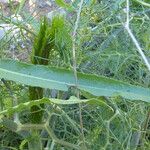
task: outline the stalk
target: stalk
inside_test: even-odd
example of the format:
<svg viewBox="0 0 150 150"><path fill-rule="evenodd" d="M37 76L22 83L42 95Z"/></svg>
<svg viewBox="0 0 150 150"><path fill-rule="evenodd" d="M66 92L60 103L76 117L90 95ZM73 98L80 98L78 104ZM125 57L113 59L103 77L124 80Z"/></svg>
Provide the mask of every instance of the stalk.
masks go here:
<svg viewBox="0 0 150 150"><path fill-rule="evenodd" d="M63 63L68 63L70 59L70 55L71 37L66 26L64 17L57 15L59 16L54 16L51 21L51 22L45 17L43 21L41 21L40 30L36 37L34 41L32 52L31 59L32 64L37 65L47 65L49 64L49 60L51 60L55 58L54 56L59 55L60 58ZM44 111L44 104L40 104L39 106L32 106L31 109L30 120L32 124L41 124L42 122L43 115ZM29 150L37 150L37 146L39 150L42 150L42 147L39 130L35 129L34 131L32 128L31 132L32 138L28 143ZM43 98L43 90L45 89L38 87L29 87L29 97L30 101L38 100Z"/></svg>

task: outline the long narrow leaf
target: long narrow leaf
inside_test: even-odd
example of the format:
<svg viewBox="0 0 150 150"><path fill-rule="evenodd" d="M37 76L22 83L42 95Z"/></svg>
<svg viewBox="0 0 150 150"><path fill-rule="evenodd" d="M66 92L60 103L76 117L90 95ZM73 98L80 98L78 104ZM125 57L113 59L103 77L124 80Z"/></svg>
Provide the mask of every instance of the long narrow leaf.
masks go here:
<svg viewBox="0 0 150 150"><path fill-rule="evenodd" d="M7 59L9 60L0 60L0 78L5 78L6 80L10 80L21 83L26 85L35 86L46 88L55 89L65 91L67 91L70 86L75 86L75 81L74 76L72 71L60 68L42 66L38 65L34 65L20 62ZM125 98L133 100L140 100L148 102L150 102L150 89L137 86L131 85L127 83L108 78L101 76L92 75L80 73L78 73L78 81L79 89L90 93L96 96L117 96L119 95Z"/></svg>
<svg viewBox="0 0 150 150"><path fill-rule="evenodd" d="M23 103L21 103L15 106L2 111L0 111L0 115L5 114L12 114L16 112L21 112L22 110L31 108L33 106L43 104L50 104L54 103L52 104L63 105L69 105L73 104L86 103L93 104L104 105L108 107L108 110L109 108L112 112L114 110L111 107L101 100L95 99L89 99L81 100L73 96L71 96L69 100L65 100L50 98L51 99L45 98L44 98L37 100L27 102Z"/></svg>

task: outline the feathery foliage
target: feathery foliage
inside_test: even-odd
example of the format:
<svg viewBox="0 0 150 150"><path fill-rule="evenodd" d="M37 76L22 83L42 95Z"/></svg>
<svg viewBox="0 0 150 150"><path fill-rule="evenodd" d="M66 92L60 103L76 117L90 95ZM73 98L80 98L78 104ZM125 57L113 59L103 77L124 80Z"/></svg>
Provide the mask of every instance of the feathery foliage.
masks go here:
<svg viewBox="0 0 150 150"><path fill-rule="evenodd" d="M36 0L34 4L27 11L26 7L28 1L21 0L20 5L16 11L12 1L8 4L12 7L11 12L3 13L4 7L0 10L0 23L11 24L12 28L5 35L10 41L2 39L0 43L0 50L1 58L8 58L17 59L8 65L1 68L0 76L16 82L2 80L0 83L0 149L17 149L41 150L45 149L58 150L64 149L66 150L83 149L83 142L88 150L134 150L150 149L150 135L149 130L150 114L149 97L150 75L133 42L124 26L126 22L127 12L129 10L130 23L130 27L140 45L148 60L150 56L150 5L149 0L129 0L130 10L127 9L127 0L84 0L77 30L76 38L76 42L72 44L72 38L71 31L74 31L75 23L80 4L80 0L58 0L52 1ZM77 91L74 86L74 76L72 71L61 71L69 68L72 61L71 50L74 44L76 49L77 71L83 73L78 73L78 81L81 100L70 100ZM50 20L47 18L39 19L48 11L54 10L55 14L64 9L66 10L66 18L61 14L54 16ZM28 62L30 56L32 65L26 68L13 64L18 60ZM22 17L22 21L13 22L13 16L10 16L13 12L18 13ZM81 140L81 128L84 133L84 138ZM29 98L29 89L28 85L36 87L30 87L30 102ZM13 104L17 98L18 104ZM47 73L42 70L50 69ZM16 121L17 114L20 122ZM77 103L81 104L80 110ZM34 113L31 116L31 108ZM120 86L113 86L117 84L118 82ZM16 84L19 80L21 84ZM13 34L16 30L17 34ZM47 67L40 65L48 65ZM2 60L0 64L2 67ZM43 89L45 87L50 89ZM65 69L59 68L64 67Z"/></svg>

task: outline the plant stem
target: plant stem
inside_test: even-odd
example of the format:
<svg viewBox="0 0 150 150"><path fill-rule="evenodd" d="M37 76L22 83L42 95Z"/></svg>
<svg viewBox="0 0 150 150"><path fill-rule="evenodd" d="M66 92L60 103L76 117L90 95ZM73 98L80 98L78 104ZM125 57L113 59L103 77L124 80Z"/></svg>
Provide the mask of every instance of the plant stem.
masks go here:
<svg viewBox="0 0 150 150"><path fill-rule="evenodd" d="M35 130L32 130L32 134L31 132L32 136L30 140L29 138L28 145L28 149L31 150L38 150L36 149L40 150L43 150L42 145L41 139L39 135L39 131Z"/></svg>
<svg viewBox="0 0 150 150"><path fill-rule="evenodd" d="M75 80L75 83L77 91L76 94L77 98L79 98L80 93L79 95L78 84L77 70L76 55L76 38L78 26L80 18L80 15L82 10L83 0L81 0L79 5L79 9L77 13L77 16L74 29L72 38L73 40L72 50L73 60L73 68ZM86 147L84 134L83 127L82 111L82 107L80 103L79 105L79 114L80 124L81 132L81 136L83 143L84 149L88 149Z"/></svg>
<svg viewBox="0 0 150 150"><path fill-rule="evenodd" d="M150 120L150 109L147 114L147 116L144 124L143 131L144 129L143 138L145 138L146 134L146 129L147 131Z"/></svg>
<svg viewBox="0 0 150 150"><path fill-rule="evenodd" d="M149 63L147 58L142 50L142 47L141 49L140 45L132 32L129 26L130 24L129 25L130 21L129 14L130 13L129 0L126 0L127 5L126 8L127 6L126 13L126 17L127 15L126 20L125 26L124 26L132 40L136 47L143 60L149 71L150 71L150 63Z"/></svg>
<svg viewBox="0 0 150 150"><path fill-rule="evenodd" d="M32 106L31 109L31 116L30 114L31 119L30 117L32 123L41 123L42 122L43 110L40 109L39 106ZM39 87L29 87L29 94L30 100L36 100L44 98L43 97L43 89ZM41 108L44 107L44 104L41 104L40 106Z"/></svg>

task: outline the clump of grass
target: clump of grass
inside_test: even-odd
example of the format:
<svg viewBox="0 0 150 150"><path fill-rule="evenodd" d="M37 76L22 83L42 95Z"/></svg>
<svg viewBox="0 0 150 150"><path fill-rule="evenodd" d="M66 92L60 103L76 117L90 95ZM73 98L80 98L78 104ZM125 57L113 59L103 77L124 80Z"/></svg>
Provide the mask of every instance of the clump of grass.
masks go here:
<svg viewBox="0 0 150 150"><path fill-rule="evenodd" d="M36 65L48 65L49 61L55 57L59 56L65 63L69 63L71 55L70 56L71 37L68 31L65 19L63 16L57 15L58 16L54 16L50 22L45 16L41 23L39 32L35 38L33 45L32 53L31 58L31 62ZM43 111L37 106L33 106L31 109L32 114L31 115L31 119L33 123L39 123L42 121ZM30 100L34 100L41 99L43 96L43 89L38 87L29 87L29 90ZM41 107L43 108L43 104Z"/></svg>

